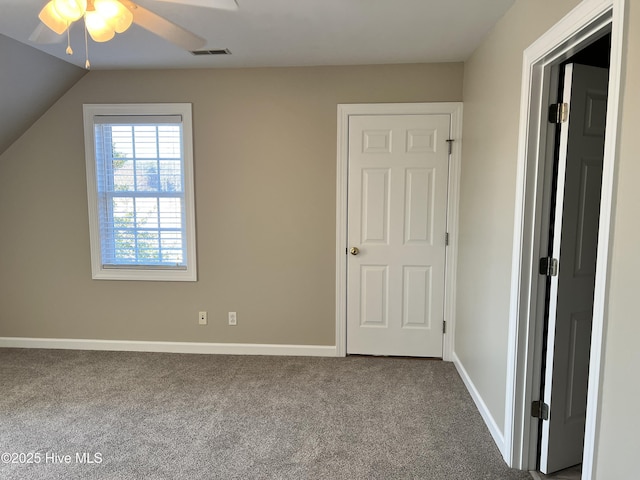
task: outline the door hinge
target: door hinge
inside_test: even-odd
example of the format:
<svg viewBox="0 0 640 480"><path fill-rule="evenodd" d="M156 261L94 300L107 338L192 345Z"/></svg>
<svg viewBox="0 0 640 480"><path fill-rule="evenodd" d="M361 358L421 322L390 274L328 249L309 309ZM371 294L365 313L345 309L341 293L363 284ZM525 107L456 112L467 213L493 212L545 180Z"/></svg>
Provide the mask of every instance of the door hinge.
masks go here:
<svg viewBox="0 0 640 480"><path fill-rule="evenodd" d="M449 246L449 233L447 232L445 232L445 246Z"/></svg>
<svg viewBox="0 0 640 480"><path fill-rule="evenodd" d="M447 139L446 141L448 145L448 154L451 155L452 153L452 147L454 140L452 139Z"/></svg>
<svg viewBox="0 0 640 480"><path fill-rule="evenodd" d="M542 401L538 400L532 402L531 407L531 415L532 417L544 420L548 420L549 416L549 408L548 404L547 404Z"/></svg>
<svg viewBox="0 0 640 480"><path fill-rule="evenodd" d="M540 259L539 266L539 274L547 276L557 276L558 272L558 260L554 258L549 257L545 257Z"/></svg>
<svg viewBox="0 0 640 480"><path fill-rule="evenodd" d="M447 321L443 320L443 329L442 333L445 334L446 332L446 322Z"/></svg>
<svg viewBox="0 0 640 480"><path fill-rule="evenodd" d="M549 110L548 118L550 123L555 124L560 124L566 122L568 117L569 105L568 103L559 103L550 105Z"/></svg>

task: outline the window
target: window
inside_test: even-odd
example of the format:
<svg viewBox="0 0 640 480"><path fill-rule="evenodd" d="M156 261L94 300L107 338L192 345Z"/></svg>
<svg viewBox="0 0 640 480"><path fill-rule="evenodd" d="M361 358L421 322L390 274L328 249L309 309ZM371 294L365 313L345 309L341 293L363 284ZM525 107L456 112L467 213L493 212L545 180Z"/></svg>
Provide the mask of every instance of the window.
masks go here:
<svg viewBox="0 0 640 480"><path fill-rule="evenodd" d="M84 105L84 120L92 266L93 279L133 280L196 281L196 274L191 109L191 104L117 104L113 105Z"/></svg>

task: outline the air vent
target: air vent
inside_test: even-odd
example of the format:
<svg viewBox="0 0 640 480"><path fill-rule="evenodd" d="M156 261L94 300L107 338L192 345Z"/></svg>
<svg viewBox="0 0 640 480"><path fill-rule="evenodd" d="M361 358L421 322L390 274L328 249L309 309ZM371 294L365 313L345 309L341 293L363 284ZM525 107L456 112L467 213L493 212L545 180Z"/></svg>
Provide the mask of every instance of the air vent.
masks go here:
<svg viewBox="0 0 640 480"><path fill-rule="evenodd" d="M195 56L212 55L231 55L231 53L229 49L215 49L213 50L201 50L191 51L191 54Z"/></svg>

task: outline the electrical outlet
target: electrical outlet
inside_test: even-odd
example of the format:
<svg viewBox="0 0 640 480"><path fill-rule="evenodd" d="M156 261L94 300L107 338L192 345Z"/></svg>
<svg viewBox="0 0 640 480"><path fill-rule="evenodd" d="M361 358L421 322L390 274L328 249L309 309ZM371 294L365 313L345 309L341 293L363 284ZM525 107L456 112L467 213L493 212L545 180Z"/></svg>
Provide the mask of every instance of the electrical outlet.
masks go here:
<svg viewBox="0 0 640 480"><path fill-rule="evenodd" d="M228 315L228 324L233 326L237 325L237 313L235 312L229 312Z"/></svg>
<svg viewBox="0 0 640 480"><path fill-rule="evenodd" d="M199 318L198 316L199 321L199 325L207 325L208 320L208 316L206 311L203 311L199 312Z"/></svg>

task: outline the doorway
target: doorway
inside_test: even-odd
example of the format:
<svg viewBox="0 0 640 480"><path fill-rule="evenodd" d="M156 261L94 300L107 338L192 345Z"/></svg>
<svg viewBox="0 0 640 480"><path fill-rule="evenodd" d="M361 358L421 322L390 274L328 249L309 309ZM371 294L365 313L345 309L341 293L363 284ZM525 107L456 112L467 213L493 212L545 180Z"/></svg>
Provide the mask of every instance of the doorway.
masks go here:
<svg viewBox="0 0 640 480"><path fill-rule="evenodd" d="M539 425L544 414L540 399L544 332L544 314L547 303L547 277L539 274L539 260L547 254L551 206L549 190L556 133L547 123L549 105L558 101L559 71L561 64L610 33L611 43L606 122L597 241L597 252L590 347L588 353L586 424L584 431L582 479L588 480L592 478L597 422L601 392L600 374L602 367L603 334L605 318L604 314L612 209L622 62L624 0L585 0L524 52L523 85L517 183L518 187L516 210L507 381L505 449L504 456L511 467L535 471L539 458Z"/></svg>
<svg viewBox="0 0 640 480"><path fill-rule="evenodd" d="M611 35L607 34L562 63L552 73L558 75L558 103L552 106L549 120L555 127L555 146L550 176L545 177L545 203L549 202L548 227L547 245L542 245L540 273L546 280L541 359L540 394L536 402L538 422L538 470L546 475L571 468L576 474L582 461L587 400L589 354L592 329L594 287L597 261L597 247L604 150Z"/></svg>
<svg viewBox="0 0 640 480"><path fill-rule="evenodd" d="M394 285L409 287L395 293L396 310L393 317L401 323L397 335L408 333L409 344L417 339L415 347L421 348L424 343L417 334L425 334L426 340L436 339L427 351L412 350L404 355L419 356L435 356L451 360L455 324L453 311L456 262L458 198L461 145L462 103L416 103L412 104L355 104L338 106L338 136L336 242L336 339L337 355L344 356L348 353L365 353L387 355L403 355L398 351L358 351L359 343L347 345L348 331L352 336L364 324L367 336L386 329L385 313L391 305L380 301L387 296L379 293L391 284L390 275L395 275ZM395 218L407 220L406 213L413 208L422 222L414 222L409 231L397 225L392 228L402 252L392 251L391 256L398 260L416 248L429 255L430 244L438 244L436 255L442 265L435 267L412 260L399 268L385 267L382 257L374 259L374 255L385 255L387 240L391 227L386 190L391 195L391 167L368 163L383 162L388 155L394 158L392 164L410 162L393 175L398 188L395 203L401 207ZM431 290L439 282L439 304L434 311L420 292ZM438 218L424 217L427 213L424 200L433 195L438 204ZM362 209L358 202L370 207L372 215L364 224L369 231L363 236ZM352 299L354 291L363 292L362 283L374 290L369 298ZM363 337L363 345L379 346L380 342L374 338ZM355 171L350 172L350 158L356 158L364 148L366 154L354 163ZM363 322L359 307L372 313ZM389 153L391 141L400 147L398 152ZM350 185L350 173L360 178ZM355 314L360 318L357 322L349 322ZM372 262L364 261L368 253Z"/></svg>

